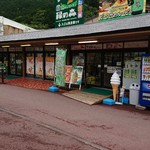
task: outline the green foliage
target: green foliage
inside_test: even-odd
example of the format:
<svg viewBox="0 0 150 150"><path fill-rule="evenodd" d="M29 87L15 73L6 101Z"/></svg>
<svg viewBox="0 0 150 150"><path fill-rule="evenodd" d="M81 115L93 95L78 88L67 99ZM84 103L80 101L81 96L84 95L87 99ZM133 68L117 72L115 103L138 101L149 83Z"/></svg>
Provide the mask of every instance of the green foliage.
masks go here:
<svg viewBox="0 0 150 150"><path fill-rule="evenodd" d="M23 24L27 25L36 29L45 29L52 28L54 27L55 17L54 0L0 0L0 16L3 16L7 18L18 22ZM98 6L99 0L85 0L84 9L84 14L85 20L94 16L97 15L98 11Z"/></svg>

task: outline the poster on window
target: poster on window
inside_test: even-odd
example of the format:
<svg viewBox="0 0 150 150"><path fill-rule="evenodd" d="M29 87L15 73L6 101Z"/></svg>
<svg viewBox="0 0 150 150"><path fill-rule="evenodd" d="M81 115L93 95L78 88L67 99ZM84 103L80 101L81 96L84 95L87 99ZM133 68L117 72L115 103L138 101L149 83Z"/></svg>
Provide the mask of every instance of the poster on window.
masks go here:
<svg viewBox="0 0 150 150"><path fill-rule="evenodd" d="M72 70L72 66L70 65L66 65L65 77L65 81L66 83L70 83L71 75Z"/></svg>
<svg viewBox="0 0 150 150"><path fill-rule="evenodd" d="M34 74L34 57L30 56L31 57L26 57L26 73L32 75Z"/></svg>
<svg viewBox="0 0 150 150"><path fill-rule="evenodd" d="M131 78L136 79L138 78L138 70L136 69L131 69Z"/></svg>
<svg viewBox="0 0 150 150"><path fill-rule="evenodd" d="M43 57L41 56L37 56L36 59L36 76L40 76L39 77L43 76Z"/></svg>
<svg viewBox="0 0 150 150"><path fill-rule="evenodd" d="M45 69L46 77L52 79L54 78L54 57L46 57L46 68Z"/></svg>
<svg viewBox="0 0 150 150"><path fill-rule="evenodd" d="M66 59L66 50L61 49L57 49L56 52L55 68L55 84L63 87L65 86L65 73Z"/></svg>
<svg viewBox="0 0 150 150"><path fill-rule="evenodd" d="M124 68L123 72L124 74L124 78L131 78L131 70L128 68Z"/></svg>

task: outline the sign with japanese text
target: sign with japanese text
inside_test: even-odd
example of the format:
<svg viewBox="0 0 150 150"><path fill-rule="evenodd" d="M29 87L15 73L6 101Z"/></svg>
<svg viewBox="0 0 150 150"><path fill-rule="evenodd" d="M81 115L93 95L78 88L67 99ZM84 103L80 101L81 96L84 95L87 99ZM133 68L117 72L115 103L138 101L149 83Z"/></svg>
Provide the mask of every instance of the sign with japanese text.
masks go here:
<svg viewBox="0 0 150 150"><path fill-rule="evenodd" d="M85 0L55 0L55 27L61 27L70 26L74 25L83 24L84 20L83 22L83 1Z"/></svg>
<svg viewBox="0 0 150 150"><path fill-rule="evenodd" d="M136 15L141 14L145 12L146 2L146 0L100 0L99 5L99 21L111 20L112 19L119 18L123 18L127 16Z"/></svg>
<svg viewBox="0 0 150 150"><path fill-rule="evenodd" d="M71 76L72 70L72 66L70 65L66 65L65 77L65 81L66 83L70 83Z"/></svg>
<svg viewBox="0 0 150 150"><path fill-rule="evenodd" d="M61 49L57 49L56 52L55 68L55 84L63 87L65 86L65 72L66 58L66 50Z"/></svg>

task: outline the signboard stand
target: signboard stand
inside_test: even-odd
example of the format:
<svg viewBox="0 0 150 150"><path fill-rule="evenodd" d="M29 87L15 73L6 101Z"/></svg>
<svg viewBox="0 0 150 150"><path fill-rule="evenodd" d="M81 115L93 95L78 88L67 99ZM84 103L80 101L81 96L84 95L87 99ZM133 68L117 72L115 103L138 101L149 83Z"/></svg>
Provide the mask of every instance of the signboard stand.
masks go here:
<svg viewBox="0 0 150 150"><path fill-rule="evenodd" d="M82 78L83 70L83 66L73 66L71 74L71 76L69 84L69 89L70 89L72 84L79 85L79 90L81 90Z"/></svg>

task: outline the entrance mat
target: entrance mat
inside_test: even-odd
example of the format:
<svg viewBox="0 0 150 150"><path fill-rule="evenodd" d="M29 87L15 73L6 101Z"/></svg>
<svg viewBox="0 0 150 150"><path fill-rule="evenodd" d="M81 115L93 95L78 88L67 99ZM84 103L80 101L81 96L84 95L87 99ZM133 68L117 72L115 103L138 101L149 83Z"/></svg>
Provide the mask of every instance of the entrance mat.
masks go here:
<svg viewBox="0 0 150 150"><path fill-rule="evenodd" d="M71 91L61 94L65 96L81 102L91 105L99 103L101 103L104 98L107 98L111 96L112 95L106 95L108 96L96 94L84 92L78 90L74 90L72 91Z"/></svg>
<svg viewBox="0 0 150 150"><path fill-rule="evenodd" d="M87 88L82 90L82 92L86 92L95 94L107 96L112 95L112 90L99 88L95 87L90 87L92 88Z"/></svg>
<svg viewBox="0 0 150 150"><path fill-rule="evenodd" d="M6 76L6 79L9 80L18 78L22 78L20 76L10 75Z"/></svg>

